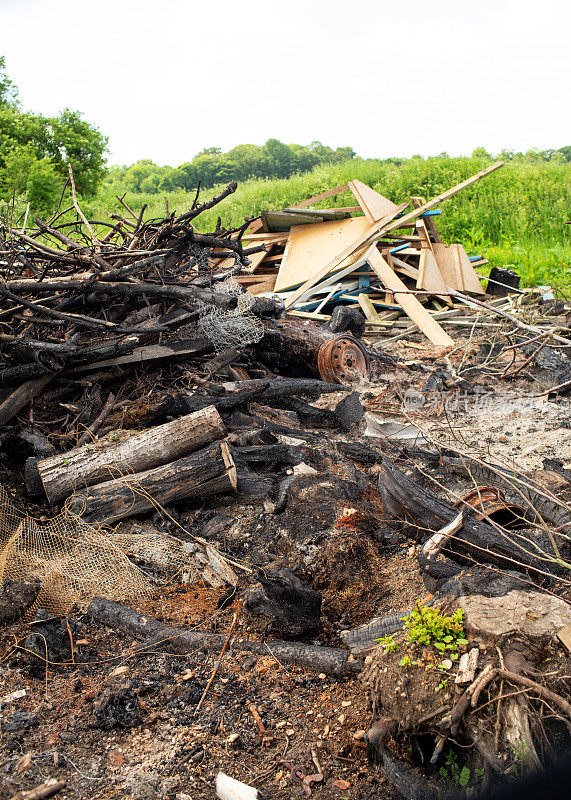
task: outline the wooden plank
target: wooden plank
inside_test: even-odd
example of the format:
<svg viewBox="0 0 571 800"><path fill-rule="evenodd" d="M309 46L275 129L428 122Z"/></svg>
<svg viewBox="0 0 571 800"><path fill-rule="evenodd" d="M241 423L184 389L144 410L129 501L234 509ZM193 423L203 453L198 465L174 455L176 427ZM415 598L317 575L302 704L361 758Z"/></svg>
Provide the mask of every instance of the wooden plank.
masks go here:
<svg viewBox="0 0 571 800"><path fill-rule="evenodd" d="M261 252L252 254L246 257L252 262L249 265L242 268L242 273L247 274L251 274L257 271L262 264L262 263L266 264L266 259L268 255L272 245L268 245L268 252Z"/></svg>
<svg viewBox="0 0 571 800"><path fill-rule="evenodd" d="M366 218L362 217L336 221L332 221L316 224L297 226L291 229L276 282L276 291L282 291L303 283L308 275L308 268L313 269L317 266L327 263L357 237L369 230L370 224ZM319 277L325 277L329 270Z"/></svg>
<svg viewBox="0 0 571 800"><path fill-rule="evenodd" d="M242 274L249 274L255 272L264 261L268 255L270 248L269 246L267 252L262 251L257 253L251 254L248 258L251 262L249 265L242 267ZM229 257L221 260L215 267L216 270L221 270L230 269L237 264L233 257Z"/></svg>
<svg viewBox="0 0 571 800"><path fill-rule="evenodd" d="M461 273L463 286L465 291L470 293L483 295L485 294L480 281L462 245L458 244L454 244L450 246L457 269Z"/></svg>
<svg viewBox="0 0 571 800"><path fill-rule="evenodd" d="M365 294L360 293L357 298L359 304L364 313L367 320L371 322L380 321L378 314L375 309L369 297Z"/></svg>
<svg viewBox="0 0 571 800"><path fill-rule="evenodd" d="M300 296L331 271L340 262L349 256L362 246L372 244L380 239L384 235L409 223L413 223L422 213L433 208L452 197L457 193L470 186L503 166L505 162L499 161L444 192L400 218L394 219L393 215L370 226L370 230L358 238L328 263L316 269L300 288L287 298L286 308L290 308Z"/></svg>
<svg viewBox="0 0 571 800"><path fill-rule="evenodd" d="M348 185L368 220L372 223L376 222L385 217L396 209L397 205L359 180L351 180Z"/></svg>
<svg viewBox="0 0 571 800"><path fill-rule="evenodd" d="M324 209L303 209L303 213L309 215L320 216L334 212L361 213L362 211L361 207L358 205L356 206L336 207ZM289 212L296 211L295 207L291 206L282 210L285 212Z"/></svg>
<svg viewBox="0 0 571 800"><path fill-rule="evenodd" d="M400 272L415 280L418 280L419 268L416 267L403 261L396 256L387 255L384 251L382 253L384 258L392 269Z"/></svg>
<svg viewBox="0 0 571 800"><path fill-rule="evenodd" d="M401 306L405 312L418 326L432 343L439 346L449 347L454 345L454 341L420 303L414 295L401 292L408 292L407 287L394 272L377 249L373 248L369 255L369 263L384 285L395 295L395 299Z"/></svg>
<svg viewBox="0 0 571 800"><path fill-rule="evenodd" d="M432 237L432 241L437 243L441 243L442 241L438 231L433 217L426 217L423 221L427 230ZM426 199L422 197L411 197L411 201L416 208L422 205L426 202Z"/></svg>
<svg viewBox="0 0 571 800"><path fill-rule="evenodd" d="M6 425L30 402L40 393L55 376L55 372L27 381L11 392L0 405L0 429Z"/></svg>
<svg viewBox="0 0 571 800"><path fill-rule="evenodd" d="M257 233L245 235L244 234L243 241L258 243L265 243L284 244L287 242L288 232L264 232L262 233Z"/></svg>
<svg viewBox="0 0 571 800"><path fill-rule="evenodd" d="M304 208L345 191L349 188L347 184L325 191L315 196L309 198L291 206L291 208Z"/></svg>
<svg viewBox="0 0 571 800"><path fill-rule="evenodd" d="M278 212L266 212L272 214L287 215L296 218L305 218L307 222L318 221L325 221L339 219L345 219L349 218L350 214L348 210L343 208L321 209L302 209L288 208ZM360 207L357 205L356 210L360 211Z"/></svg>
<svg viewBox="0 0 571 800"><path fill-rule="evenodd" d="M208 339L198 339L193 340L174 342L168 345L162 345L156 344L144 346L135 349L130 353L68 370L65 374L75 374L93 371L115 366L143 364L148 361L166 358L173 358L188 355L197 355L213 351L212 345Z"/></svg>
<svg viewBox="0 0 571 800"><path fill-rule="evenodd" d="M300 311L296 310L291 310L286 313L291 316L302 318L312 319L318 321L326 321L330 319L330 315L311 312Z"/></svg>
<svg viewBox="0 0 571 800"><path fill-rule="evenodd" d="M241 274L236 276L236 281L242 285L246 286L253 285L276 278L276 273L271 273L261 273L253 275L243 275Z"/></svg>
<svg viewBox="0 0 571 800"><path fill-rule="evenodd" d="M269 232L288 231L294 226L304 224L310 224L322 222L331 219L346 219L350 217L349 212L337 211L324 213L314 212L309 214L299 210L291 210L287 212L283 211L275 212L262 212L261 216L265 226Z"/></svg>
<svg viewBox="0 0 571 800"><path fill-rule="evenodd" d="M269 280L252 285L247 290L253 295L259 295L266 292L271 292L274 290L276 278L274 277Z"/></svg>

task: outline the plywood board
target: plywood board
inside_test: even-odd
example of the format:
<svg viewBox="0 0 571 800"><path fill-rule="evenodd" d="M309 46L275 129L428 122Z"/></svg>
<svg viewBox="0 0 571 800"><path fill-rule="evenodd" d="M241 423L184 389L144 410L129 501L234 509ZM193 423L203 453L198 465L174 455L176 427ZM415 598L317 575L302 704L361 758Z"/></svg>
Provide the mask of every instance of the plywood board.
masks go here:
<svg viewBox="0 0 571 800"><path fill-rule="evenodd" d="M417 281L417 288L432 292L435 294L444 294L447 290L446 285L439 270L437 261L431 249L427 247L422 249L420 253L419 269Z"/></svg>
<svg viewBox="0 0 571 800"><path fill-rule="evenodd" d="M458 244L454 244L450 246L457 266L457 271L459 270L462 276L463 290L470 293L477 294L485 294L480 281L462 245Z"/></svg>
<svg viewBox="0 0 571 800"><path fill-rule="evenodd" d="M448 347L454 345L454 341L420 303L413 294L409 294L406 286L394 272L377 249L373 248L369 255L369 263L382 282L384 286L394 293L395 299L405 312L418 326L433 344Z"/></svg>
<svg viewBox="0 0 571 800"><path fill-rule="evenodd" d="M449 245L442 243L433 243L432 247L439 271L446 286L459 291L463 291L462 274L452 252Z"/></svg>
<svg viewBox="0 0 571 800"><path fill-rule="evenodd" d="M378 221L395 210L397 206L391 201L362 182L358 180L353 180L348 184L356 199L370 223Z"/></svg>
<svg viewBox="0 0 571 800"><path fill-rule="evenodd" d="M358 237L363 236L370 227L369 221L365 217L359 218L296 226L290 231L277 279L275 290L282 291L302 284L319 267L330 262L335 255L343 250ZM321 278L328 274L328 269Z"/></svg>

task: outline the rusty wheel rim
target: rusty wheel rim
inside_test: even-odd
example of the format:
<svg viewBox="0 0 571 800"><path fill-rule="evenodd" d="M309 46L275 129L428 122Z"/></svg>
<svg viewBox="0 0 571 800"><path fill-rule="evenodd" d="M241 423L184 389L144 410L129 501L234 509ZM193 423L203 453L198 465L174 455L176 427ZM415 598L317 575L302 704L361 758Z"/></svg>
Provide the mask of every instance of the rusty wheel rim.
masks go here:
<svg viewBox="0 0 571 800"><path fill-rule="evenodd" d="M317 356L317 362L319 374L322 380L334 383L342 383L353 382L368 378L368 359L361 345L357 340L347 337L341 337L324 342L320 347Z"/></svg>

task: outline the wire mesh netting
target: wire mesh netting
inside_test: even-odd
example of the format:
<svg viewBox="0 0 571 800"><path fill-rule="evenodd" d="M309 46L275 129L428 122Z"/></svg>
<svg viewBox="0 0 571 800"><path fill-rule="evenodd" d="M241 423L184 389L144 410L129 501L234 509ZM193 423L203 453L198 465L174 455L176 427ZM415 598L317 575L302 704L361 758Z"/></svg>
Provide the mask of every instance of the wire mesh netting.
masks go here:
<svg viewBox="0 0 571 800"><path fill-rule="evenodd" d="M209 339L217 352L233 347L241 347L258 342L262 339L264 332L263 322L250 311L255 298L250 292L245 292L235 279L230 278L216 285L216 292L236 296L237 302L236 308L229 310L225 310L215 307L204 305L201 317L197 325L203 336Z"/></svg>

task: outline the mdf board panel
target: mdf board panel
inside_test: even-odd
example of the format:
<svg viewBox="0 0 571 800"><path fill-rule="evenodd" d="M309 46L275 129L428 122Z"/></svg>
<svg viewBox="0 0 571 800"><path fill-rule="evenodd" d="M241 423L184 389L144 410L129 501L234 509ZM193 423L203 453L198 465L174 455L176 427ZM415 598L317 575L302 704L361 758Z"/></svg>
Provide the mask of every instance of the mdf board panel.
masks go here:
<svg viewBox="0 0 571 800"><path fill-rule="evenodd" d="M358 238L364 235L370 228L370 222L364 217L351 219L296 226L291 229L276 282L275 291L282 291L302 284L321 267L326 265Z"/></svg>
<svg viewBox="0 0 571 800"><path fill-rule="evenodd" d="M461 272L464 291L476 294L485 294L480 281L462 245L458 244L454 244L450 246L454 256L457 267Z"/></svg>
<svg viewBox="0 0 571 800"><path fill-rule="evenodd" d="M378 221L395 210L397 206L391 201L365 184L358 180L354 180L349 183L350 188L370 223Z"/></svg>
<svg viewBox="0 0 571 800"><path fill-rule="evenodd" d="M454 254L449 245L441 243L432 243L433 252L436 259L439 271L446 286L459 291L463 291L463 287L462 274L458 263L454 257Z"/></svg>

